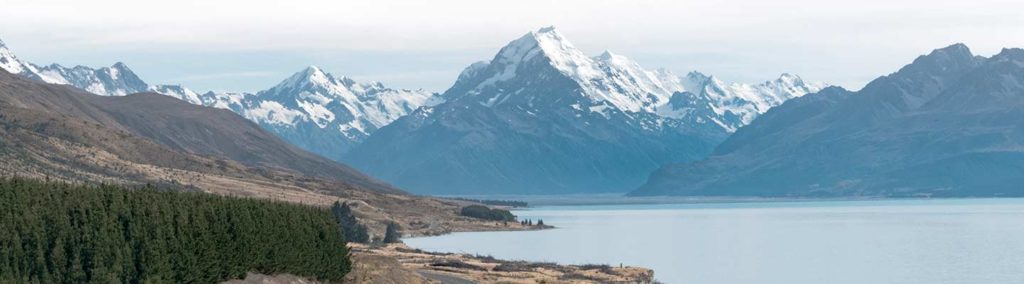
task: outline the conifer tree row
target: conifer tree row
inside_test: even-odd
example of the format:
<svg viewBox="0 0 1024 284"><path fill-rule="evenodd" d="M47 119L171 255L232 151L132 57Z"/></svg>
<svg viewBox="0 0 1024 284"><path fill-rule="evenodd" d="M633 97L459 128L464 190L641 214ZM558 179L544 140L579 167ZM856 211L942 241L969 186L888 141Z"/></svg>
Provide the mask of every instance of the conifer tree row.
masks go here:
<svg viewBox="0 0 1024 284"><path fill-rule="evenodd" d="M357 243L367 243L370 241L367 227L364 225L359 223L352 211L350 206L346 203L335 202L331 208L331 212L338 221L341 233L344 235L347 241Z"/></svg>
<svg viewBox="0 0 1024 284"><path fill-rule="evenodd" d="M13 178L0 181L0 283L215 283L230 279L244 278L247 271L268 274L286 273L328 281L340 281L349 270L351 265L343 236L338 229L338 222L327 209L272 201L231 198L207 194L157 190L149 187L133 189L107 185L86 186Z"/></svg>

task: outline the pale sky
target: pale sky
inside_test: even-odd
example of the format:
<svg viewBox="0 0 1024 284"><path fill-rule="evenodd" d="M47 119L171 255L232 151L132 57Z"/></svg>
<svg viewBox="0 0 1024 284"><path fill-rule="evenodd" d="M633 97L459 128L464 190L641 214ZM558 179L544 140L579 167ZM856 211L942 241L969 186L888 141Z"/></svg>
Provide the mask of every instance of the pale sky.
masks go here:
<svg viewBox="0 0 1024 284"><path fill-rule="evenodd" d="M552 1L525 0L509 1L460 0L406 1L384 0L362 1L314 0L267 1L239 0L0 0L0 36L21 58L39 64L106 66L122 60L150 84L182 84L195 90L256 91L267 88L309 65L317 65L336 75L344 75L365 81L381 81L390 86L445 91L464 67L478 60L489 60L502 46L530 31L553 25L583 51L594 56L607 49L634 59L647 68L666 68L681 75L694 69L730 81L754 83L775 78L784 71L856 90L875 77L893 72L923 53L958 42L966 43L976 54L991 56L1004 47L1024 47L1024 1L994 0L955 1L893 0L831 1L818 0L630 1L572 0Z"/></svg>

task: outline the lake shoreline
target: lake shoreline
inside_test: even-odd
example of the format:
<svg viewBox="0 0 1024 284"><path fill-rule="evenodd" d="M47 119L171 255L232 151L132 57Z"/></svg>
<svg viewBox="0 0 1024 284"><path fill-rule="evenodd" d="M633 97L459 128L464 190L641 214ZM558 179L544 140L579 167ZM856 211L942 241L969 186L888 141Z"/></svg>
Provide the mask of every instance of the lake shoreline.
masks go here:
<svg viewBox="0 0 1024 284"><path fill-rule="evenodd" d="M364 260L374 257L388 260L391 266L378 264L374 269L378 271L385 270L399 271L407 276L410 271L420 275L426 284L439 278L464 280L468 283L644 283L654 283L654 271L648 268L629 266L616 267L603 264L573 265L515 260L505 260L483 255L458 253L431 252L411 247L403 243L379 245L349 244L358 265L360 259ZM353 272L352 279L359 279L368 273L357 267ZM411 282L409 279L402 282Z"/></svg>
<svg viewBox="0 0 1024 284"><path fill-rule="evenodd" d="M929 200L953 200L1024 199L1024 196L1020 197L1011 196L1003 197L984 196L958 197L872 196L826 197L761 197L737 196L625 196L623 192L613 194L580 194L558 195L476 195L442 196L437 198L455 197L479 199L513 200L526 202L530 204L526 209L539 207L558 206L614 205L645 205L690 204L743 203L812 202L853 201L874 201ZM513 208L517 210L524 208Z"/></svg>
<svg viewBox="0 0 1024 284"><path fill-rule="evenodd" d="M449 235L455 233L506 232L540 231L554 229L553 225L523 225L517 221L503 222L467 218L461 222L448 222L449 226L439 231L416 231L403 235L401 243L378 245L350 244L355 259L368 263L361 268L357 267L353 272L351 279L399 279L406 283L429 283L440 280L449 281L460 279L470 282L537 283L653 283L654 271L649 268L625 266L615 267L605 264L569 265L546 262L535 262L519 260L505 260L483 255L424 251L405 244L405 240L416 238L425 238ZM514 211L520 209L506 206L488 206L494 208L509 209ZM464 201L454 201L460 203L471 204Z"/></svg>
<svg viewBox="0 0 1024 284"><path fill-rule="evenodd" d="M946 283L942 279L959 279L957 283L1001 283L1024 276L1016 267L1024 262L1024 231L1015 225L1024 215L1024 198L890 198L886 199L800 200L796 202L751 202L578 206L539 206L516 211L517 215L559 225L559 229L526 233L506 232L457 233L431 238L406 239L408 246L430 251L492 255L498 258L563 264L622 263L654 269L660 280L669 283L821 283L824 278L830 283Z"/></svg>

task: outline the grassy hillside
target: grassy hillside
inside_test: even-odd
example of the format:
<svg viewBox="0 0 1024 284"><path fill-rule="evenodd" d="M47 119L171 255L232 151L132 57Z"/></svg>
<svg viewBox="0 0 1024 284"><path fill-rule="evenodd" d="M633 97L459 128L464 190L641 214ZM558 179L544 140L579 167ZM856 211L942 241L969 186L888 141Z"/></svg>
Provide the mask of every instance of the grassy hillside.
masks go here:
<svg viewBox="0 0 1024 284"><path fill-rule="evenodd" d="M244 277L246 272L269 274L286 273L329 281L339 281L351 269L348 251L335 219L327 209L280 202L223 197L208 194L158 190L148 187L131 189L112 186L82 186L15 178L0 180L0 249L0 282L69 283L97 282L102 283L214 283L224 280Z"/></svg>
<svg viewBox="0 0 1024 284"><path fill-rule="evenodd" d="M170 169L225 174L231 176L277 176L291 174L337 182L367 190L390 193L402 193L395 188L346 166L297 148L248 120L230 111L193 105L164 95L145 93L114 97L99 96L65 85L45 84L0 70L0 155L26 164L13 167L12 171L22 171L27 166L54 176L81 178L79 172L137 180L146 175L136 172L151 172L145 164ZM141 165L116 166L109 162L81 161L95 158L93 154L85 155L81 149L66 152L66 148L85 148L89 150L106 152L122 160ZM83 165L69 165L77 161Z"/></svg>

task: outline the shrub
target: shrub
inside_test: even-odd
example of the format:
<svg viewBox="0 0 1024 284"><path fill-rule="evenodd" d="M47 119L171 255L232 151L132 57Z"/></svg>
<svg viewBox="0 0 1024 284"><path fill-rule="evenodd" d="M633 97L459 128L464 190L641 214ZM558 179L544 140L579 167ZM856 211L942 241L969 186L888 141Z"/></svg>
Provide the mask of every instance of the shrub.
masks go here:
<svg viewBox="0 0 1024 284"><path fill-rule="evenodd" d="M401 234L398 230L398 224L390 221L387 225L384 239L383 240L384 243L396 243L400 241Z"/></svg>
<svg viewBox="0 0 1024 284"><path fill-rule="evenodd" d="M456 260L446 260L439 262L431 263L430 266L437 267L447 267L465 269L477 270L482 271L486 271L486 269L482 267L466 263L462 261Z"/></svg>

